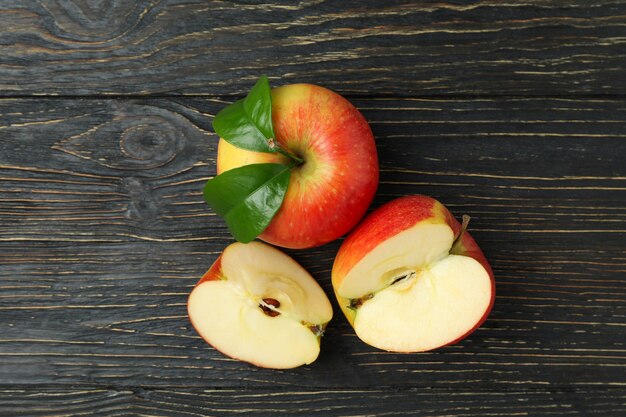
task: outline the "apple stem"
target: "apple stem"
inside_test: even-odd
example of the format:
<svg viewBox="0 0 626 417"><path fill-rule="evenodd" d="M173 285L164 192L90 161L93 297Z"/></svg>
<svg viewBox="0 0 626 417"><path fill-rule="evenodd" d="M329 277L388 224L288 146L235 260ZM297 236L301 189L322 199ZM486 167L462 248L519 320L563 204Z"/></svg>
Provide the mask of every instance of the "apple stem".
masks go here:
<svg viewBox="0 0 626 417"><path fill-rule="evenodd" d="M350 299L350 304L346 307L354 311L356 311L364 302L373 298L375 294L371 293L370 293L360 298Z"/></svg>
<svg viewBox="0 0 626 417"><path fill-rule="evenodd" d="M465 214L462 216L462 220L461 229L455 239L450 251L450 253L455 253L458 248L461 244L463 235L464 235L468 227L471 217Z"/></svg>
<svg viewBox="0 0 626 417"><path fill-rule="evenodd" d="M322 325L313 325L307 327L316 335L314 336L320 337L324 336L325 331Z"/></svg>

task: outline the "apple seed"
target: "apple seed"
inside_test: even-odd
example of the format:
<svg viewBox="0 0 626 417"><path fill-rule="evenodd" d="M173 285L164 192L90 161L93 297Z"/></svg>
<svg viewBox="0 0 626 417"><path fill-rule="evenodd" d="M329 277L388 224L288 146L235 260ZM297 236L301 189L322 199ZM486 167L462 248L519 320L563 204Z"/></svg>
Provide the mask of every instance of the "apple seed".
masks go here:
<svg viewBox="0 0 626 417"><path fill-rule="evenodd" d="M280 312L273 309L268 306L270 306L275 308L279 308L281 303L277 300L272 298L265 298L261 301L263 302L259 304L260 309L261 308L265 314L271 317L275 317L281 314L280 313Z"/></svg>
<svg viewBox="0 0 626 417"><path fill-rule="evenodd" d="M412 278L417 274L415 273L417 272L413 271L412 272L399 276L394 279L390 285L393 285L397 283L407 279Z"/></svg>

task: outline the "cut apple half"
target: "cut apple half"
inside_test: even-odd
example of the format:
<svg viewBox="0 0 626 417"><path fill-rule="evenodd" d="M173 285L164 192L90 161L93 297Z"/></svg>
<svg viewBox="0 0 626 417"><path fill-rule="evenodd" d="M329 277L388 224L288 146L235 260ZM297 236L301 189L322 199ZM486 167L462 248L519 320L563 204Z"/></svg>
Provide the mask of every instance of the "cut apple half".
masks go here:
<svg viewBox="0 0 626 417"><path fill-rule="evenodd" d="M397 352L420 352L430 350L456 342L469 334L482 323L490 311L495 296L491 269L473 240L443 206L434 200L422 195L394 201L365 220L346 241L340 250L333 268L333 283L338 300L359 338L368 344L380 349ZM402 218L403 225L393 232L393 215ZM411 203L415 206L429 210L415 210ZM380 241L372 245L372 239Z"/></svg>
<svg viewBox="0 0 626 417"><path fill-rule="evenodd" d="M320 340L326 325L332 317L332 308L324 291L305 269L284 253L268 245L258 242L252 242L248 244L235 243L227 247L222 254L192 291L188 301L188 313L193 326L203 339L226 355L261 367L284 369L312 363L320 353Z"/></svg>

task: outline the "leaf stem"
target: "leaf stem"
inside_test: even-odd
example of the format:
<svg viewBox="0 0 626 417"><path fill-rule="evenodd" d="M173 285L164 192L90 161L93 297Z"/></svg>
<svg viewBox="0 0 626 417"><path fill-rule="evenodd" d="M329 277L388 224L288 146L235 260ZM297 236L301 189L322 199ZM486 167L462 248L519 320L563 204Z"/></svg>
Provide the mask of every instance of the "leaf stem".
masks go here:
<svg viewBox="0 0 626 417"><path fill-rule="evenodd" d="M294 161L297 162L297 165L300 165L304 163L304 160L295 155L292 154L286 151L278 146L276 146L275 151L276 149L276 152L280 153L288 157Z"/></svg>

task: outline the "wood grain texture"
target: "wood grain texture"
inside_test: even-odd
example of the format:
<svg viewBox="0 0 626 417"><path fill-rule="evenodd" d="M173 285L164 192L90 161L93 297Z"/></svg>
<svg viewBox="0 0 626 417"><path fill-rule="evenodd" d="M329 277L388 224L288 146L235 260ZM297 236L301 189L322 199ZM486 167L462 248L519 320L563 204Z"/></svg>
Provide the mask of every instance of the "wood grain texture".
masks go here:
<svg viewBox="0 0 626 417"><path fill-rule="evenodd" d="M19 389L0 390L0 414L15 417L111 416L126 415L172 417L221 416L240 414L248 416L291 416L298 415L332 417L337 416L436 416L457 417L480 416L531 416L535 417L588 416L621 417L626 411L626 396L624 392L611 389L596 391L579 390L568 392L542 389L532 393L521 391L494 393L476 391L396 390L340 390L302 391L284 390L280 392L268 390L253 390L144 389L140 388L123 390L76 388L70 390L46 389L36 392Z"/></svg>
<svg viewBox="0 0 626 417"><path fill-rule="evenodd" d="M626 248L623 241L626 235L626 100L521 98L485 99L352 99L373 126L381 162L381 182L373 208L401 194L424 193L440 198L458 217L465 212L473 217L471 231L494 266L498 291L494 310L484 326L460 344L429 353L405 355L380 352L358 341L337 308L322 344L322 356L313 365L289 371L263 370L225 358L199 339L187 321L185 301L192 286L231 239L223 223L202 203L201 186L213 174L216 138L209 130L212 115L225 104L222 100L201 98L127 100L49 99L0 99L0 385L9 390L41 387L101 387L104 398L120 396L123 405L136 387L180 387L283 390L287 391L388 388L391 402L396 389L468 391L468 385L489 393L516 396L520 391L544 392L527 404L549 404L552 390L571 393L581 389L599 410L623 410L626 360ZM340 241L311 251L288 251L331 293L330 268ZM576 395L568 394L564 405L576 400ZM569 409L585 416L583 407ZM120 392L107 393L110 385Z"/></svg>
<svg viewBox="0 0 626 417"><path fill-rule="evenodd" d="M270 3L242 1L111 1L0 0L0 95L137 94L206 94L215 95L240 94L262 73L285 82L314 82L348 94L397 96L452 95L560 95L573 94L610 95L626 93L626 82L622 72L626 64L626 3L614 0L557 2L542 0L507 2L487 0L469 2L343 1L277 1Z"/></svg>
<svg viewBox="0 0 626 417"><path fill-rule="evenodd" d="M130 1L0 0L0 187L0 417L277 415L282 416L622 416L626 414L626 87L626 3L618 0L501 2L492 0L427 2L385 1L244 1L156 0ZM215 172L216 138L209 127L214 113L247 91L260 74L270 75L273 85L311 81L347 95L365 114L377 139L382 179L372 209L397 196L421 192L442 200L456 215L471 214L471 230L495 268L498 298L488 322L463 343L426 354L402 355L377 351L359 342L336 306L317 363L291 371L264 370L228 359L207 346L194 332L186 317L186 297L194 284L232 238L202 200L201 187ZM331 295L330 268L340 241L310 251L289 251Z"/></svg>

